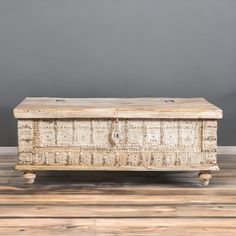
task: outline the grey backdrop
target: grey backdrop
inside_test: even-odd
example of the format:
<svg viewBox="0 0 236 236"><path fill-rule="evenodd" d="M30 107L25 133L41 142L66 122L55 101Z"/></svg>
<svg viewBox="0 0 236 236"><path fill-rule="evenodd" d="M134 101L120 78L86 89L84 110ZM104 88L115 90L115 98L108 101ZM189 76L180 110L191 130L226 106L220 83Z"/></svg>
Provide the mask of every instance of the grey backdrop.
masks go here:
<svg viewBox="0 0 236 236"><path fill-rule="evenodd" d="M0 0L0 146L12 146L17 144L16 137L16 123L12 114L12 109L26 96L90 97L124 97L155 96L188 97L200 96L205 97L224 109L224 119L220 122L219 131L219 145L236 145L235 135L236 129L236 0L230 0L60 0Z"/></svg>

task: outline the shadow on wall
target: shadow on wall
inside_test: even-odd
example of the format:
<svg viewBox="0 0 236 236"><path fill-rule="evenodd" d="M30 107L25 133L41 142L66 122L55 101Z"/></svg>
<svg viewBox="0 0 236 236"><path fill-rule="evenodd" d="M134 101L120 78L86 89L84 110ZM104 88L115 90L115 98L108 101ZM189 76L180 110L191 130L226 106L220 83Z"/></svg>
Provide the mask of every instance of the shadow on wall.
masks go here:
<svg viewBox="0 0 236 236"><path fill-rule="evenodd" d="M215 102L222 110L223 108L223 119L219 120L218 139L218 145L225 146L236 146L236 123L235 125L236 119L236 91L228 94L224 96L217 98L216 98Z"/></svg>
<svg viewBox="0 0 236 236"><path fill-rule="evenodd" d="M6 108L1 108L0 111L0 146L17 146L17 124L13 114L13 109L8 107Z"/></svg>

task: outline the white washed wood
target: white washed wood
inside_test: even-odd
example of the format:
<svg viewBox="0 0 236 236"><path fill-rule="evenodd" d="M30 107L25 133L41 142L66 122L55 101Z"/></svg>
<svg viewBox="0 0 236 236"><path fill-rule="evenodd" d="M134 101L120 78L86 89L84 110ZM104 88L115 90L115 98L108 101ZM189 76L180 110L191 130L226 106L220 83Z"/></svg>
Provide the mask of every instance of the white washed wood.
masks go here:
<svg viewBox="0 0 236 236"><path fill-rule="evenodd" d="M16 118L30 119L35 118L156 118L163 119L161 118L182 119L186 118L189 119L218 119L222 118L222 110L220 109L203 98L27 98L14 109L14 114Z"/></svg>
<svg viewBox="0 0 236 236"><path fill-rule="evenodd" d="M32 171L37 170L175 170L200 170L205 171L200 173L199 178L204 184L208 184L210 177L209 170L218 170L216 157L217 137L217 119L223 115L221 110L203 99L159 99L150 98L128 99L68 99L30 98L23 101L15 110L15 114L18 120L19 161L15 169ZM98 118L89 117L97 111ZM102 113L110 118L99 118ZM31 177L27 182L32 182L35 176ZM127 104L123 108L121 104ZM26 180L29 175L25 174ZM119 118L124 116L129 118ZM165 111L168 116L164 115Z"/></svg>
<svg viewBox="0 0 236 236"><path fill-rule="evenodd" d="M134 119L130 120L90 119L76 119L66 120L18 120L19 149L19 165L30 165L30 168L34 169L34 165L46 165L48 169L63 166L75 168L98 169L110 168L115 169L140 168L169 169L179 167L186 169L217 169L216 162L216 133L217 125L216 121L206 121L192 120L188 121L176 120L140 120ZM119 137L114 142L117 135Z"/></svg>

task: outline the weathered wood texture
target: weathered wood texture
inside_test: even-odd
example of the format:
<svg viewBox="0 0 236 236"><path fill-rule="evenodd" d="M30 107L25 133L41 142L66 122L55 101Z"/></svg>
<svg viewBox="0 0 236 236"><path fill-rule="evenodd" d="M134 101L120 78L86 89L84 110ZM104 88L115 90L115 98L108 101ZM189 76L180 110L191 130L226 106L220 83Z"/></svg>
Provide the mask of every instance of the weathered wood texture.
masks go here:
<svg viewBox="0 0 236 236"><path fill-rule="evenodd" d="M163 170L199 170L203 171L218 170L216 157L217 137L217 119L222 118L222 111L202 98L180 99L182 98L120 98L68 99L56 98L27 98L13 111L18 122L19 161L15 169L29 171L23 175L28 183L34 183L35 175L32 171L39 170ZM201 172L198 177L203 184L208 184L211 177L210 172Z"/></svg>
<svg viewBox="0 0 236 236"><path fill-rule="evenodd" d="M226 156L220 155L217 160L221 171L213 173L212 183L207 187L201 187L196 181L197 172L115 172L94 171L70 172L53 171L39 172L35 185L25 185L21 171L14 171L14 166L18 156L0 156L0 235L111 235L175 235L200 235L231 236L236 234L236 155Z"/></svg>
<svg viewBox="0 0 236 236"><path fill-rule="evenodd" d="M13 110L16 118L23 119L30 118L28 119L39 118L150 118L181 119L185 118L190 119L217 119L222 118L222 110L207 101L203 98L27 98Z"/></svg>
<svg viewBox="0 0 236 236"><path fill-rule="evenodd" d="M87 169L94 170L98 169L105 170L189 170L195 169L202 170L217 170L216 156L217 138L217 122L213 120L142 120L134 119L130 120L124 119L120 120L100 119L61 119L47 120L43 119L29 120L18 120L19 159L19 163L16 169L35 170L55 170L62 169L66 170Z"/></svg>

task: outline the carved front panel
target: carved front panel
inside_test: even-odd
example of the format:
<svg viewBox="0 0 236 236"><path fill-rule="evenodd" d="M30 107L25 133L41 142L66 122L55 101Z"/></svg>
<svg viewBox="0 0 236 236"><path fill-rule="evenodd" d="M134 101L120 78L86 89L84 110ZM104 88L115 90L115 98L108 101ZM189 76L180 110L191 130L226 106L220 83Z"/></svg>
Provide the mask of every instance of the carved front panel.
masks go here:
<svg viewBox="0 0 236 236"><path fill-rule="evenodd" d="M125 167L130 166L159 168L164 167L216 165L215 151L216 147L216 121L194 120L186 120L122 119L52 119L50 120L19 120L18 127L20 163L25 164L58 165L72 165L92 167Z"/></svg>
<svg viewBox="0 0 236 236"><path fill-rule="evenodd" d="M38 121L34 121L36 127L34 131L35 147L55 147L75 147L104 148L121 147L126 148L133 147L155 149L162 149L185 151L201 151L201 137L202 121L164 121L158 120L154 121L142 120L60 120L50 121L40 120ZM208 133L205 134L209 136L210 129L206 129Z"/></svg>

